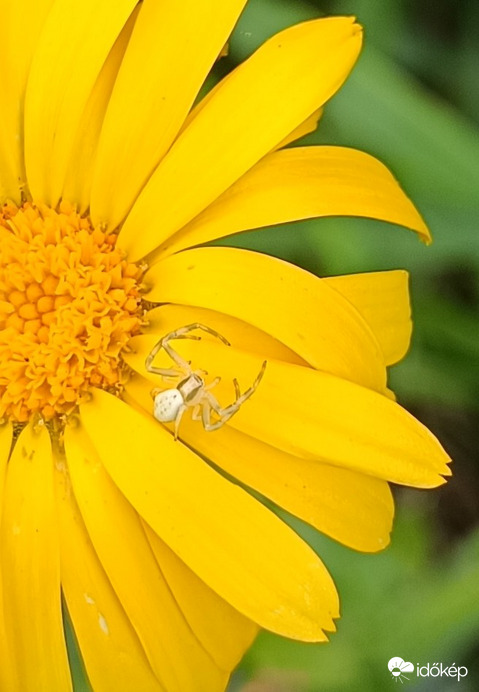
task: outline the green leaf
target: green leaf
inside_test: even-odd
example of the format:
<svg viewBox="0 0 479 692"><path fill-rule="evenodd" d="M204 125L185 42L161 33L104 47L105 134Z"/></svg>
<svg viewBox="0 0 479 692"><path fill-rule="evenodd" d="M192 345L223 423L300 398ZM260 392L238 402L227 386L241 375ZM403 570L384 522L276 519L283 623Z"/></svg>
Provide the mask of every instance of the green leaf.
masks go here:
<svg viewBox="0 0 479 692"><path fill-rule="evenodd" d="M409 493L410 501L397 519L392 546L378 555L364 555L355 553L334 543L294 520L287 519L321 556L334 576L341 598L342 619L338 623L338 632L332 635L329 644L307 645L263 633L247 655L245 665L250 674L263 670L302 670L308 677L307 691L343 692L350 689L359 692L383 692L392 681L386 663L394 656L400 656L416 665L439 660L446 665L463 665L475 646L479 632L479 531L472 535L453 553L431 554L428 524L428 503L419 501L417 493ZM416 677L408 682L410 689L421 686ZM475 689L471 673L468 690Z"/></svg>

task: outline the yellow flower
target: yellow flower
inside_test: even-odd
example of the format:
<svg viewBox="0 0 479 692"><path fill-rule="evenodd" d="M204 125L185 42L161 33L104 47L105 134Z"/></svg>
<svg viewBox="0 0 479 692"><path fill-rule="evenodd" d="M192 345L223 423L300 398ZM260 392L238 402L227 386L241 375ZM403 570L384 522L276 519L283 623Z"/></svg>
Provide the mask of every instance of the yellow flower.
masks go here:
<svg viewBox="0 0 479 692"><path fill-rule="evenodd" d="M367 154L337 147L279 149L316 126L320 108L345 80L360 51L361 30L351 17L316 20L288 29L270 40L194 107L198 91L232 30L246 0L172 3L152 0L6 0L2 3L0 169L0 318L0 499L1 503L0 688L11 692L65 692L72 688L63 631L62 600L70 616L89 679L95 691L219 692L259 627L305 641L324 641L339 614L336 589L323 563L299 537L234 479L354 549L375 552L387 544L394 511L388 481L427 488L442 484L449 460L434 437L395 402L386 384L386 367L403 357L411 335L406 273L400 271L323 280L277 259L242 250L196 246L240 231L313 216L360 215L402 224L429 238L425 224L386 169ZM187 410L179 426L179 440L153 417L152 389L177 388L180 378L167 380L145 368L145 360L157 342L174 330L199 322L229 340L230 347L212 333L191 331L202 340L182 339L166 343L209 383L222 376L213 392L223 408L257 381L251 395L225 425L210 433ZM189 369L160 349L153 367Z"/></svg>

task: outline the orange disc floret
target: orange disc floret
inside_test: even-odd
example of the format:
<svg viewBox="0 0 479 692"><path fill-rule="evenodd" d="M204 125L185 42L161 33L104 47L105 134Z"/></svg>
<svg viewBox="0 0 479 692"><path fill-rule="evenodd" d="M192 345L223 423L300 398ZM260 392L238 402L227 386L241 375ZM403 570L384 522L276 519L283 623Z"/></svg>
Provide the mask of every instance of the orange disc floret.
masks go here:
<svg viewBox="0 0 479 692"><path fill-rule="evenodd" d="M120 390L127 373L120 356L130 337L140 333L142 316L140 284L143 270L127 260L122 252L115 247L116 236L92 227L90 220L78 214L71 205L63 202L57 211L41 204L26 203L21 207L6 203L0 210L0 416L19 422L28 421L33 414L39 414L46 420L72 412L91 386Z"/></svg>

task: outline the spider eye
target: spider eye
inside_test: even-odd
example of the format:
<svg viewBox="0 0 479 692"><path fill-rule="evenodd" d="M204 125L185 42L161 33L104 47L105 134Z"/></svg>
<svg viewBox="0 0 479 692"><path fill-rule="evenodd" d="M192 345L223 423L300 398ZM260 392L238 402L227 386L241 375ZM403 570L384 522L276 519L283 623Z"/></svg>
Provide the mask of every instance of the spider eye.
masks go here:
<svg viewBox="0 0 479 692"><path fill-rule="evenodd" d="M160 422L171 422L175 420L182 405L184 404L183 397L177 389L171 389L158 393L154 400L154 417Z"/></svg>

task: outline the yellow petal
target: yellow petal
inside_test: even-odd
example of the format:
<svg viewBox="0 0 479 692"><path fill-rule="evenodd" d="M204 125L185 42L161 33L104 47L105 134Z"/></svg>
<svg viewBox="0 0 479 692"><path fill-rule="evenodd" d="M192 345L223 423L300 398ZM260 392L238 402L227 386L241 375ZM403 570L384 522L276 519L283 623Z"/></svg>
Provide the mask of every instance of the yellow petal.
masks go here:
<svg viewBox="0 0 479 692"><path fill-rule="evenodd" d="M223 692L228 676L217 667L195 637L177 604L152 553L138 516L133 508L124 498L106 473L94 448L81 426L66 428L65 443L73 490L94 548L117 595L141 642L154 673L168 692ZM124 456L124 461L131 467L133 457ZM103 439L109 444L106 428Z"/></svg>
<svg viewBox="0 0 479 692"><path fill-rule="evenodd" d="M0 518L2 515L4 490L5 478L6 480L7 465L10 453L13 431L11 425L5 423L0 425ZM1 598L1 591L0 596Z"/></svg>
<svg viewBox="0 0 479 692"><path fill-rule="evenodd" d="M176 600L196 636L220 668L229 672L238 664L242 656L258 633L258 627L239 613L213 591L191 571L144 521L143 526L154 554Z"/></svg>
<svg viewBox="0 0 479 692"><path fill-rule="evenodd" d="M77 131L94 85L110 50L136 4L136 0L116 0L115 4L107 0L56 0L46 21L30 70L25 101L25 152L28 183L33 198L53 206L58 202L64 183Z"/></svg>
<svg viewBox="0 0 479 692"><path fill-rule="evenodd" d="M322 107L317 109L301 123L290 133L287 134L286 137L275 145L274 149L279 149L316 130L319 121L322 116L324 110ZM235 69L214 86L195 106L190 112L184 122L180 130L180 134L185 130L216 94L219 89L223 88L225 81L231 77L236 70ZM276 114L272 115L275 119Z"/></svg>
<svg viewBox="0 0 479 692"><path fill-rule="evenodd" d="M76 204L78 210L82 213L86 212L90 203L93 168L96 157L98 142L106 110L117 75L119 67L123 59L138 13L139 6L137 6L125 25L109 54L102 68L86 104L78 128L74 145L71 153L62 194L62 198Z"/></svg>
<svg viewBox="0 0 479 692"><path fill-rule="evenodd" d="M2 105L0 111L0 168L1 172L0 189L1 202L8 197L18 203L21 199L21 191L26 179L24 167L23 144L23 127L24 99L28 73L33 55L46 18L54 0L37 0L33 2L23 2L19 0L3 0L1 5L2 15L2 41L0 55L0 73L2 77Z"/></svg>
<svg viewBox="0 0 479 692"><path fill-rule="evenodd" d="M4 602L6 630L21 692L37 692L41 690L56 690L67 692L72 689L63 630L61 607L59 549L53 483L53 461L48 431L43 427L36 431L29 424L19 436L9 462L7 475L1 537Z"/></svg>
<svg viewBox="0 0 479 692"><path fill-rule="evenodd" d="M190 223L165 242L155 255L168 254L242 231L308 218L330 216L355 216L368 217L402 225L417 231L424 240L430 241L430 234L421 217L386 167L373 157L363 152L341 147L320 146L316 147L300 147L274 152L266 156Z"/></svg>
<svg viewBox="0 0 479 692"><path fill-rule="evenodd" d="M92 402L82 407L82 421L109 473L122 492L151 527L202 580L240 612L263 627L283 635L308 641L326 640L323 630L334 630L333 618L338 616L337 594L330 576L315 553L272 513L241 489L224 479L181 443L177 442L156 422L103 391L96 391Z"/></svg>
<svg viewBox="0 0 479 692"><path fill-rule="evenodd" d="M288 454L226 425L212 434L204 430L201 423L192 420L186 413L180 425L180 437L190 447L237 479L259 492L292 514L304 520L322 532L352 548L366 552L376 552L388 545L394 511L394 506L388 484L384 481L345 469ZM126 386L126 393L148 413L152 413L151 382L140 376L134 376Z"/></svg>
<svg viewBox="0 0 479 692"><path fill-rule="evenodd" d="M17 689L14 679L15 672L13 668L5 626L3 600L2 571L3 567L0 559L0 663L0 690L13 690ZM12 428L10 424L5 424L0 427L0 517L2 516L4 489L4 485L6 477L8 459L12 442Z"/></svg>
<svg viewBox="0 0 479 692"><path fill-rule="evenodd" d="M310 460L292 456L228 426L223 427L214 435L206 432L198 422L186 419L182 427L181 439L233 476L271 500L279 506L310 524L323 533L352 548L366 552L376 552L385 548L389 541L395 507L387 482L345 469Z"/></svg>
<svg viewBox="0 0 479 692"><path fill-rule="evenodd" d="M164 692L165 688L154 677L141 645L101 565L88 536L70 487L65 471L55 473L56 479L61 548L61 569L62 589L88 677L93 689L103 692L131 692L136 689L145 692Z"/></svg>
<svg viewBox="0 0 479 692"><path fill-rule="evenodd" d="M325 278L328 285L336 290L354 305L371 328L382 349L386 365L391 365L401 360L405 355L409 347L412 330L411 311L409 298L408 277L408 272L401 270L396 270Z"/></svg>
<svg viewBox="0 0 479 692"><path fill-rule="evenodd" d="M237 348L279 360L283 360L300 365L306 365L306 362L293 351L277 340L246 322L213 310L182 305L166 304L147 312L148 333L137 337L133 337L129 342L130 351L124 354L124 359L132 368L145 375L144 365L146 357L160 338L177 329L186 325L199 322L213 329L223 336ZM202 331L194 332L204 338L216 340L216 338Z"/></svg>
<svg viewBox="0 0 479 692"><path fill-rule="evenodd" d="M397 403L370 390L334 376L307 368L270 359L267 364L265 374L256 391L229 423L232 427L295 456L319 460L392 482L420 487L434 487L445 482L442 475L451 475L447 464L449 458L433 434ZM194 341L183 339L174 346L185 360L190 360L194 369L201 368L207 371L210 379L221 375L222 381L213 391L223 405L230 404L233 397L232 379L237 377L242 391L254 381L261 367L262 359L252 354L206 340Z"/></svg>
<svg viewBox="0 0 479 692"><path fill-rule="evenodd" d="M202 84L233 28L247 0L202 0L184 0L180 3L145 0L114 89L102 132L92 192L92 215L95 225L106 223L111 228L116 227L123 219L158 163L170 147L195 99Z"/></svg>
<svg viewBox="0 0 479 692"><path fill-rule="evenodd" d="M280 149L287 146L291 143L313 132L317 129L318 123L322 116L324 109L320 108L315 111L302 123L297 127L278 144L274 149Z"/></svg>
<svg viewBox="0 0 479 692"><path fill-rule="evenodd" d="M231 315L266 332L290 348L306 361L317 368L359 383L378 391L385 391L386 373L382 352L371 330L354 307L318 277L279 259L248 251L229 248L200 248L179 253L155 264L146 276L145 281L151 289L147 295L151 301L176 303L207 308Z"/></svg>
<svg viewBox="0 0 479 692"><path fill-rule="evenodd" d="M181 438L189 445L229 473L291 513L307 522L325 534L352 548L366 552L377 552L388 545L394 511L392 496L387 483L372 477L316 461L294 457L244 434L229 426L225 426L213 435L205 431L201 425L187 418L182 426Z"/></svg>
<svg viewBox="0 0 479 692"><path fill-rule="evenodd" d="M198 214L333 95L344 81L357 58L361 44L361 30L352 18L339 17L306 22L285 30L269 40L227 78L173 145L138 198L120 234L119 243L134 261L149 253Z"/></svg>

